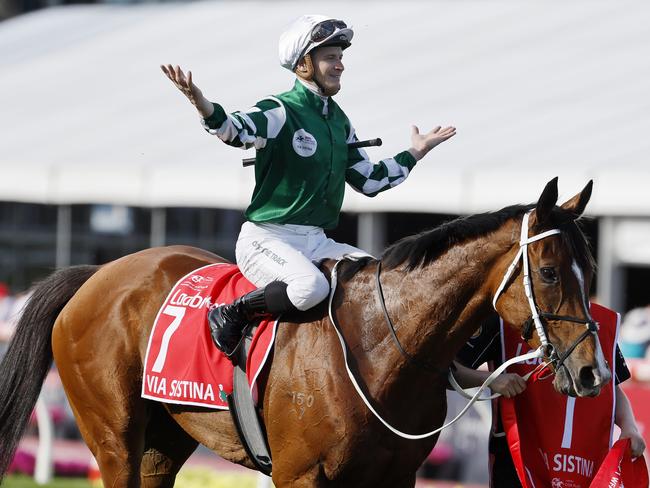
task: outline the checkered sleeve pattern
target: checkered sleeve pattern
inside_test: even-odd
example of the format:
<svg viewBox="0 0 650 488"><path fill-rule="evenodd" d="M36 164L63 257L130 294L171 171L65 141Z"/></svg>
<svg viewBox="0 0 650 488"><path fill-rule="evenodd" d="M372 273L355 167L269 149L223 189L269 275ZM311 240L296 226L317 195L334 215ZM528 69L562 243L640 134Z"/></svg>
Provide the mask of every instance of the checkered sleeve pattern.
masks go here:
<svg viewBox="0 0 650 488"><path fill-rule="evenodd" d="M350 148L348 152L348 163L346 173L346 182L357 191L372 198L381 192L394 187L405 181L417 161L408 151L404 151L391 158L384 159L374 163L370 160L365 150L361 148ZM347 143L349 144L358 140L354 129L350 125Z"/></svg>
<svg viewBox="0 0 650 488"><path fill-rule="evenodd" d="M214 111L210 117L201 120L206 131L216 136L228 145L245 149L254 148L258 150L263 149L271 139L275 139L286 122L286 112L281 103L272 98L266 98L247 110L228 113L217 103L213 103Z"/></svg>

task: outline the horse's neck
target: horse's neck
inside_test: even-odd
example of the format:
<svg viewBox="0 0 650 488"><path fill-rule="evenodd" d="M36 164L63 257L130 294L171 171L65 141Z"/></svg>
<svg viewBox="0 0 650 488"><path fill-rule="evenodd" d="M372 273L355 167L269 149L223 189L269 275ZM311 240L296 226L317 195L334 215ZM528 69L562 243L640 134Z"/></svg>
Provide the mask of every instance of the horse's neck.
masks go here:
<svg viewBox="0 0 650 488"><path fill-rule="evenodd" d="M500 280L510 260L508 251L512 249L515 240L514 223L506 223L499 231L455 245L429 265L409 272L401 266L394 269L382 271L381 280L388 312L394 324L401 344L408 353L442 368L447 367L458 351L491 310L491 294L495 280ZM365 350L373 350L375 358L390 359L383 362L398 368L408 362L399 351L390 336L390 332L375 297L367 297L364 315L366 337L358 338L366 343L360 346ZM368 362L376 366L378 362L372 359ZM387 372L385 379L394 373ZM366 276L365 287L369 281Z"/></svg>

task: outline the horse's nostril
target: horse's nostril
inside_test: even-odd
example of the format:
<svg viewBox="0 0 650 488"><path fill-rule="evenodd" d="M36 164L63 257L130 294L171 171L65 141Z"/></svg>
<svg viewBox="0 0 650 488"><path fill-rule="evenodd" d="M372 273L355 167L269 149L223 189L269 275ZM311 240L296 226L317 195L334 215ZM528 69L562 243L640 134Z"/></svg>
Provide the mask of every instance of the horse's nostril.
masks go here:
<svg viewBox="0 0 650 488"><path fill-rule="evenodd" d="M579 375L579 380L581 385L586 388L591 388L595 385L596 379L594 375L593 368L591 367L581 367Z"/></svg>

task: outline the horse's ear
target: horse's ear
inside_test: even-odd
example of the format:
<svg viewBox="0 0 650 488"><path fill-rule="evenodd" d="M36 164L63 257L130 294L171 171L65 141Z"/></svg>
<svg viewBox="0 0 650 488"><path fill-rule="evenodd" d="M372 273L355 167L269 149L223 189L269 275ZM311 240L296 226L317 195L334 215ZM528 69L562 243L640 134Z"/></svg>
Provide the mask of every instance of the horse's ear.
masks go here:
<svg viewBox="0 0 650 488"><path fill-rule="evenodd" d="M583 213L588 202L589 202L592 192L593 184L593 180L590 180L582 191L560 206L565 210L573 215L574 219L579 218Z"/></svg>
<svg viewBox="0 0 650 488"><path fill-rule="evenodd" d="M536 205L536 219L537 225L542 225L549 217L557 201L558 195L558 185L557 187L558 177L556 177L547 183Z"/></svg>

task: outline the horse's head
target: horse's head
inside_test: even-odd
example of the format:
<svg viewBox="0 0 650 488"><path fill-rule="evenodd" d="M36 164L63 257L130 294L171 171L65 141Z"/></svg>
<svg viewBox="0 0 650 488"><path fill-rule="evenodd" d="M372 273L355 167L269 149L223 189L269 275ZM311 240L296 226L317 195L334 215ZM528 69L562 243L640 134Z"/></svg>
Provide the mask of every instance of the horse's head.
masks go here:
<svg viewBox="0 0 650 488"><path fill-rule="evenodd" d="M536 205L522 220L521 236L512 253L519 253L520 258L515 258L495 295L495 307L505 321L521 327L521 333L531 347L546 346L545 355L552 360L551 366L555 371L554 387L558 392L574 396L596 396L611 377L597 338L597 326L591 319L587 297L593 273L593 261L585 238L575 222L582 214L591 195L592 185L591 180L581 192L560 206L556 206L558 194L556 177L547 184ZM507 265L513 255L509 253Z"/></svg>

